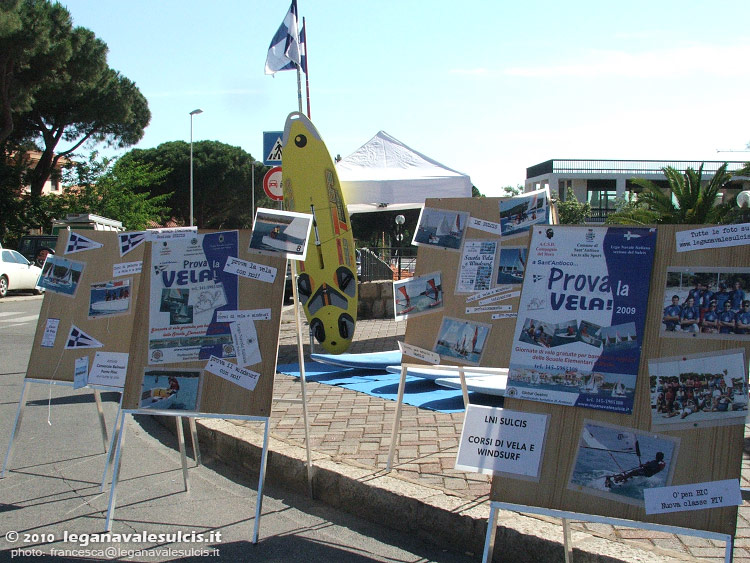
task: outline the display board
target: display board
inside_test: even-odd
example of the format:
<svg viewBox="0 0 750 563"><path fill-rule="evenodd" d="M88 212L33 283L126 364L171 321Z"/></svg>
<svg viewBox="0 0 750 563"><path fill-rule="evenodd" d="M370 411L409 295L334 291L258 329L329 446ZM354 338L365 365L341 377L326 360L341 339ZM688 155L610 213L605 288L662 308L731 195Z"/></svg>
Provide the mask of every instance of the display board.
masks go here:
<svg viewBox="0 0 750 563"><path fill-rule="evenodd" d="M618 283L633 272L621 271L616 250L609 252L606 271L600 272L595 264L602 232L616 233L622 240L647 234L628 227L551 227L538 230L528 252L531 262L545 255L547 273L529 270L524 284L518 323L527 322L530 312L553 327L552 334L565 336L566 323L576 319L574 331L579 346L587 345L603 358L608 345L616 347L620 355L639 351L637 374L621 387L609 372L588 366L589 377L600 398L608 395L613 404L630 393L618 411L556 403L549 384L569 385L584 395L588 378L543 361L536 368L540 400L522 400L506 394L505 409L549 416L539 477L533 482L505 475L492 477L491 500L697 529L735 535L737 506L727 502L722 486L738 494L748 399L747 368L750 355L750 291L750 246L720 246L677 251L676 236L691 238L689 231L700 233L699 227L669 225L658 227L649 284L641 284L637 291L648 291L647 296L633 294L623 307L640 308L646 303L646 312L625 310L636 317L630 330L613 316L604 322L582 321L581 299L596 299L601 292L616 296ZM575 308L551 312L561 289L549 264L569 258L560 249L582 243L592 246L570 263L570 290L582 275ZM509 380L525 360L504 346L505 353L488 350L487 365L510 368ZM571 345L556 346L548 338L535 341L529 335L521 347L540 347L540 358ZM517 345L524 327L509 328L503 336ZM585 283L586 278L608 274L607 287ZM542 241L559 241L555 251L540 253ZM420 266L428 271L436 267L433 256ZM587 327L586 339L581 339L581 326ZM648 268L638 270L646 279ZM719 308L730 310L723 318ZM546 299L538 296L547 289ZM458 314L458 303L451 314Z"/></svg>
<svg viewBox="0 0 750 563"><path fill-rule="evenodd" d="M139 292L144 251L142 235L136 244L132 235L144 233L119 233L112 231L62 231L58 235L57 254L48 256L39 282L46 290L42 304L26 376L33 379L68 382L74 382L77 361L82 374L81 364L86 367L85 374L93 377L91 383L114 387L123 386L135 314L135 303Z"/></svg>
<svg viewBox="0 0 750 563"><path fill-rule="evenodd" d="M514 329L527 253L530 228L533 224L548 223L552 212L545 191L540 191L517 198L431 198L426 201L413 242L419 248L414 278L394 285L395 310L398 318L407 318L405 344L440 355L440 363L446 365L508 367L510 358L510 337ZM426 363L409 355L403 359L405 363Z"/></svg>
<svg viewBox="0 0 750 563"><path fill-rule="evenodd" d="M269 416L276 363L286 261L284 257L251 253L249 249L251 231L200 232L196 235L147 243L144 255L144 275L136 306L130 355L122 408L130 410L164 410L245 416Z"/></svg>

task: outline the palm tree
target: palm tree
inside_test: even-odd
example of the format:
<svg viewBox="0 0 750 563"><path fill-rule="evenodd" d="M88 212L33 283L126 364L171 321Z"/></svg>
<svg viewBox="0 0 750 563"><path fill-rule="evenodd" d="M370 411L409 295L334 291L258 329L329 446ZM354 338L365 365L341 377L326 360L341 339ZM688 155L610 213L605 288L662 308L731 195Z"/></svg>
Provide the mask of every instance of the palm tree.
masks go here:
<svg viewBox="0 0 750 563"><path fill-rule="evenodd" d="M632 183L643 188L636 201L629 203L621 210L607 217L607 223L620 224L702 224L721 223L728 210L724 205L716 206L715 203L720 191L732 177L727 170L728 163L724 163L705 186L702 184L703 164L696 170L688 167L684 174L671 167L662 168L669 185L669 191L664 191L652 181L642 178L633 178Z"/></svg>

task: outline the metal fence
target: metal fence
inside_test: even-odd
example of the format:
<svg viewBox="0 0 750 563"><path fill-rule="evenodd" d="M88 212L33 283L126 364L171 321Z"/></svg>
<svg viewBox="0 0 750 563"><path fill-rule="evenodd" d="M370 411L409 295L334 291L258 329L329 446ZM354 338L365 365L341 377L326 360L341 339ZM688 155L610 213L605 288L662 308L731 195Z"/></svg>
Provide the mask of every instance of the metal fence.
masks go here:
<svg viewBox="0 0 750 563"><path fill-rule="evenodd" d="M399 247L359 248L359 281L367 281L393 280L412 276L414 272L416 261L417 247Z"/></svg>

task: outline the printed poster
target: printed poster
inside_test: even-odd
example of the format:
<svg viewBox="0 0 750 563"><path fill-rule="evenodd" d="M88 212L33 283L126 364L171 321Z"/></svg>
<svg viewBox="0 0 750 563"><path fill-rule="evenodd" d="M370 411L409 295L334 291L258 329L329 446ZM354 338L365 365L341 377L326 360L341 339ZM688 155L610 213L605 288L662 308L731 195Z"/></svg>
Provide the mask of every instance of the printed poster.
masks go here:
<svg viewBox="0 0 750 563"><path fill-rule="evenodd" d="M466 239L462 251L455 292L456 294L471 293L490 289L493 285L493 277L499 240Z"/></svg>
<svg viewBox="0 0 750 563"><path fill-rule="evenodd" d="M163 364L208 359L212 356L220 358L234 358L235 354L229 322L217 322L217 312L227 310L238 310L238 276L223 271L228 258L238 254L238 233L234 231L199 234L152 243L152 262L149 325L149 364Z"/></svg>
<svg viewBox="0 0 750 563"><path fill-rule="evenodd" d="M561 405L578 406L628 414L632 411L646 315L650 280L656 241L656 230L644 228L545 227L533 230L510 361L507 396Z"/></svg>

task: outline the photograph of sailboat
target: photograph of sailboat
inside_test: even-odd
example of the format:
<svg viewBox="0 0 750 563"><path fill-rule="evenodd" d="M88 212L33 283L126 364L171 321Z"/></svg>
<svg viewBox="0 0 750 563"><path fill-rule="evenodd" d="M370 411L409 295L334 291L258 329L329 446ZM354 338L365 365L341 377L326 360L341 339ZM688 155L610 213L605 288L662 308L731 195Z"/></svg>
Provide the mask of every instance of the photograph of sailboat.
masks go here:
<svg viewBox="0 0 750 563"><path fill-rule="evenodd" d="M508 199L504 199L499 202L500 220L502 236L514 235L529 231L532 226L538 224L549 224L550 220L549 203L549 194L547 188L526 193Z"/></svg>
<svg viewBox="0 0 750 563"><path fill-rule="evenodd" d="M89 302L89 318L95 318L125 314L130 311L130 300L131 287L130 278L125 279L115 280L93 284L91 285Z"/></svg>
<svg viewBox="0 0 750 563"><path fill-rule="evenodd" d="M459 361L478 365L481 359L490 330L491 325L483 323L477 323L444 316L433 351L444 357L448 357Z"/></svg>
<svg viewBox="0 0 750 563"><path fill-rule="evenodd" d="M312 222L312 215L287 211L282 212L277 210L258 208L249 245L249 250L262 254L283 254L292 259L305 260L307 244Z"/></svg>
<svg viewBox="0 0 750 563"><path fill-rule="evenodd" d="M469 212L444 210L426 207L422 210L412 244L417 245L425 245L459 251L461 246L469 217Z"/></svg>
<svg viewBox="0 0 750 563"><path fill-rule="evenodd" d="M399 281L393 283L394 295L394 308L395 320L401 320L421 314L440 311L443 307L443 293L440 271Z"/></svg>
<svg viewBox="0 0 750 563"><path fill-rule="evenodd" d="M73 297L75 294L79 284L85 264L81 262L73 261L63 258L59 256L50 254L44 264L43 269L38 282L38 286L49 291Z"/></svg>
<svg viewBox="0 0 750 563"><path fill-rule="evenodd" d="M198 411L202 370L166 369L146 369L141 387L141 393L140 408L166 410L183 410L193 412Z"/></svg>
<svg viewBox="0 0 750 563"><path fill-rule="evenodd" d="M496 285L522 284L527 260L527 247L501 247L500 252L499 266L496 281Z"/></svg>

